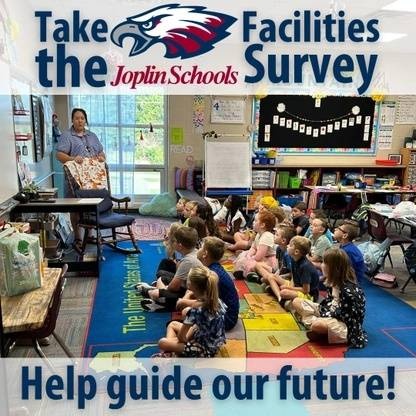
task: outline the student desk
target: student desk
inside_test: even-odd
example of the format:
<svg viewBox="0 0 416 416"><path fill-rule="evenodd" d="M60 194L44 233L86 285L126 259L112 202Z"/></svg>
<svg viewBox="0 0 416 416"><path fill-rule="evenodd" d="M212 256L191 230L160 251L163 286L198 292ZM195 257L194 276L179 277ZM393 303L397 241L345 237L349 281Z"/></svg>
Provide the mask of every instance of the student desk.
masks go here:
<svg viewBox="0 0 416 416"><path fill-rule="evenodd" d="M43 324L48 313L50 303L57 285L61 276L62 270L57 268L45 268L42 280L42 287L23 294L9 297L5 296L1 296L0 318L2 321L0 337L1 337L0 356L3 357L6 355L6 343L2 334L12 333L25 331L29 331L40 328Z"/></svg>
<svg viewBox="0 0 416 416"><path fill-rule="evenodd" d="M69 212L88 213L94 213L98 219L98 205L104 200L101 198L59 198L52 200L55 202L37 202L35 201L24 204L20 204L13 208L10 214L12 220L16 220L22 213L65 213ZM86 253L82 256L76 256L73 258L64 257L61 263L50 263L51 268L55 265L61 268L63 263L67 263L70 271L87 271L95 276L99 277L100 245L97 238L96 247L96 258L88 258Z"/></svg>

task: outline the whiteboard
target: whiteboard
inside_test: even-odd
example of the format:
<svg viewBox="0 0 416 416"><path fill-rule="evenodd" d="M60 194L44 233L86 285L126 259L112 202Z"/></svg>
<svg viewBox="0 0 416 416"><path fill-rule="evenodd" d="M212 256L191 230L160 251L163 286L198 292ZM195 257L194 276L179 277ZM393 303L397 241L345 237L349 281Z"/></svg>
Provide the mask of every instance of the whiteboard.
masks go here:
<svg viewBox="0 0 416 416"><path fill-rule="evenodd" d="M245 123L245 99L240 99L236 98L230 99L222 98L220 99L213 99L211 105L211 123L237 124L241 124Z"/></svg>
<svg viewBox="0 0 416 416"><path fill-rule="evenodd" d="M234 142L228 141L211 141L206 138L205 147L205 188L236 188L251 189L251 161L250 140Z"/></svg>

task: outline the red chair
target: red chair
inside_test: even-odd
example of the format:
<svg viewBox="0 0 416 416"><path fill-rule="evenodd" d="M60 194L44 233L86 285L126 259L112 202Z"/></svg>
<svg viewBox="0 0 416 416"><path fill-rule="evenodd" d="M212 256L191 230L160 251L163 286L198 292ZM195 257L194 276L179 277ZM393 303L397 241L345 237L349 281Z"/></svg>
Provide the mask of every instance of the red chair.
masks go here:
<svg viewBox="0 0 416 416"><path fill-rule="evenodd" d="M360 196L353 194L348 200L345 195L341 194L334 194L327 197L323 203L322 207L326 213L328 218L329 223L331 228L335 228L337 220L351 218L352 213L357 209L361 202Z"/></svg>
<svg viewBox="0 0 416 416"><path fill-rule="evenodd" d="M396 233L391 233L387 231L385 219L382 215L372 210L368 210L368 227L367 231L371 238L375 241L382 243L388 237L391 241L390 246L399 245L404 255L405 251L404 244L411 244L414 242L411 239ZM388 256L391 266L393 267L391 256L389 251Z"/></svg>

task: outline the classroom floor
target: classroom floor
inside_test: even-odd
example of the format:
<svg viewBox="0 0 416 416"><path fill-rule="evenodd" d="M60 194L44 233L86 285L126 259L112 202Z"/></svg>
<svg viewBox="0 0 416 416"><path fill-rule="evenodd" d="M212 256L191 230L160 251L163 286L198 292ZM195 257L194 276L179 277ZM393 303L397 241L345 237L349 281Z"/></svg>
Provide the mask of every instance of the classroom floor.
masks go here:
<svg viewBox="0 0 416 416"><path fill-rule="evenodd" d="M76 357L80 356L82 349L86 329L88 322L97 280L96 278L80 277L68 277L64 291L60 311L57 324L57 333L62 337L69 348ZM413 281L409 283L404 294L400 293L400 289L408 278L408 274L403 259L402 253L399 247L392 247L391 252L394 267L393 270L387 260L386 263L385 272L394 274L398 279L399 287L395 289L386 289L391 293L404 301L416 309L416 285ZM11 351L9 357L36 357L37 355L32 347L16 345ZM56 357L63 357L64 353L53 337L50 337L50 345L42 348L46 355L51 358ZM136 229L145 231L143 240L148 239L151 227L146 227L146 217L140 217L139 220L141 226ZM155 224L155 218L149 217L148 224ZM368 237L364 236L358 243L365 241ZM156 233L162 233L162 231L157 228ZM168 225L168 221L164 220L164 225ZM105 273L104 269L101 273ZM154 237L159 236L155 234Z"/></svg>

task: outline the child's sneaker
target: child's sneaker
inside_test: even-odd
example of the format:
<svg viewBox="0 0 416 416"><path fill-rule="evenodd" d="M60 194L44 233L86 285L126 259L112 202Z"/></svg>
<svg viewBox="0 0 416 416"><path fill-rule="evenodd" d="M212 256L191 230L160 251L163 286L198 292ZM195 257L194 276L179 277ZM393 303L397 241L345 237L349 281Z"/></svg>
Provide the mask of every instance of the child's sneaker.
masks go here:
<svg viewBox="0 0 416 416"><path fill-rule="evenodd" d="M170 352L160 352L152 355L151 358L170 358L174 357L174 354Z"/></svg>
<svg viewBox="0 0 416 416"><path fill-rule="evenodd" d="M167 310L165 306L160 304L155 301L151 299L145 299L141 301L141 305L143 309L149 312L166 312Z"/></svg>
<svg viewBox="0 0 416 416"><path fill-rule="evenodd" d="M309 341L318 343L323 344L328 344L328 338L327 334L322 334L312 331L308 331L307 330L306 335L309 340Z"/></svg>
<svg viewBox="0 0 416 416"><path fill-rule="evenodd" d="M156 288L144 282L136 285L135 288L138 293L144 297L148 298L149 297L148 292L150 290L152 290Z"/></svg>
<svg viewBox="0 0 416 416"><path fill-rule="evenodd" d="M244 280L244 275L243 271L239 270L240 271L234 271L233 275L236 280Z"/></svg>
<svg viewBox="0 0 416 416"><path fill-rule="evenodd" d="M254 272L251 272L247 274L247 279L249 282L253 282L259 284L261 284L261 278L258 274Z"/></svg>

